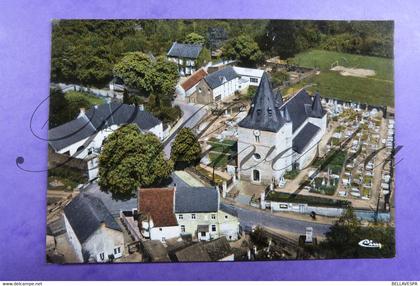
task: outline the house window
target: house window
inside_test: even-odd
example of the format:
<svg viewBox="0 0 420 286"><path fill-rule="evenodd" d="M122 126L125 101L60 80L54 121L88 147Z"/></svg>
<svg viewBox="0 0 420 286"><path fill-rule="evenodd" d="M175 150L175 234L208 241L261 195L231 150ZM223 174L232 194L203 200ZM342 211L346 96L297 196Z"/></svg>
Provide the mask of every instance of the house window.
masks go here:
<svg viewBox="0 0 420 286"><path fill-rule="evenodd" d="M184 233L185 231L185 225L181 225L181 232Z"/></svg>
<svg viewBox="0 0 420 286"><path fill-rule="evenodd" d="M211 214L211 218L212 220L216 219L216 214Z"/></svg>
<svg viewBox="0 0 420 286"><path fill-rule="evenodd" d="M162 231L162 228L159 228L159 231Z"/></svg>
<svg viewBox="0 0 420 286"><path fill-rule="evenodd" d="M177 217L182 220L183 219L183 215L181 214Z"/></svg>
<svg viewBox="0 0 420 286"><path fill-rule="evenodd" d="M229 216L225 215L225 219L228 219L228 217Z"/></svg>
<svg viewBox="0 0 420 286"><path fill-rule="evenodd" d="M105 256L103 252L101 253L100 254L100 260L104 260Z"/></svg>
<svg viewBox="0 0 420 286"><path fill-rule="evenodd" d="M256 78L252 78L251 76L250 81L250 82L254 83L258 83L258 79Z"/></svg>
<svg viewBox="0 0 420 286"><path fill-rule="evenodd" d="M253 155L256 160L257 160L261 159L261 155L258 153L254 153L254 155Z"/></svg>
<svg viewBox="0 0 420 286"><path fill-rule="evenodd" d="M165 242L167 240L165 239L167 238L163 237L161 238L162 242Z"/></svg>
<svg viewBox="0 0 420 286"><path fill-rule="evenodd" d="M215 98L215 100L216 102L221 100L221 95L217 95Z"/></svg>
<svg viewBox="0 0 420 286"><path fill-rule="evenodd" d="M260 142L260 138L259 135L253 135L255 136L255 140L258 144Z"/></svg>
<svg viewBox="0 0 420 286"><path fill-rule="evenodd" d="M206 232L201 232L201 236L203 237L206 236Z"/></svg>
<svg viewBox="0 0 420 286"><path fill-rule="evenodd" d="M216 225L212 225L211 228L213 233L214 232L216 231Z"/></svg>
<svg viewBox="0 0 420 286"><path fill-rule="evenodd" d="M253 170L253 181L259 182L260 180L260 171L258 170Z"/></svg>
<svg viewBox="0 0 420 286"><path fill-rule="evenodd" d="M191 214L191 218L193 219L196 219L196 214Z"/></svg>
<svg viewBox="0 0 420 286"><path fill-rule="evenodd" d="M121 253L121 249L122 248L118 247L114 249L114 254L116 255L120 253Z"/></svg>
<svg viewBox="0 0 420 286"><path fill-rule="evenodd" d="M200 88L198 90L200 94L202 91L202 89Z"/></svg>

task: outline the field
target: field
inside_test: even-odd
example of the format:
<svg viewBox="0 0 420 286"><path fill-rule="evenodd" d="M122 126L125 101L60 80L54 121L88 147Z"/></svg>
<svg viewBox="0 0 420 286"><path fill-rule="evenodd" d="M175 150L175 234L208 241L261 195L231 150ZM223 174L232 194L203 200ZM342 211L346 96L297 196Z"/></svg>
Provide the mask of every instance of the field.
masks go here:
<svg viewBox="0 0 420 286"><path fill-rule="evenodd" d="M310 87L306 87L310 92L319 91L322 97L334 98L375 105L381 105L394 106L393 60L384 58L357 55L319 50L312 50L297 55L294 59L295 64L306 67L315 67L320 69L320 74L305 80L287 90L285 93L295 92L299 88L304 86L311 85ZM342 76L336 71L329 71L333 63L350 68L361 68L374 70L376 74L373 76L364 78L349 76Z"/></svg>

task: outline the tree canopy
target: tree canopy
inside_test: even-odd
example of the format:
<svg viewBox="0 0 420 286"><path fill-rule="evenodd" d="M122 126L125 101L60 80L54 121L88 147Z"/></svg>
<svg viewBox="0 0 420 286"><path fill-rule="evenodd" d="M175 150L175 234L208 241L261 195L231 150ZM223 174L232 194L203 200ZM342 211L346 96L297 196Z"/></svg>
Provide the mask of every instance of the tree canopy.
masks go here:
<svg viewBox="0 0 420 286"><path fill-rule="evenodd" d="M191 44L199 44L204 45L206 41L206 39L202 36L196 33L193 32L189 34L185 37L184 43Z"/></svg>
<svg viewBox="0 0 420 286"><path fill-rule="evenodd" d="M123 198L131 196L134 191L139 187L148 187L157 185L169 177L173 169L173 164L171 160L165 160L163 150L163 146L157 137L150 133L142 134L135 124L130 124L120 128L105 139L99 159L99 185L106 191L112 192L113 196Z"/></svg>
<svg viewBox="0 0 420 286"><path fill-rule="evenodd" d="M222 48L223 52L222 56L225 58L238 60L242 65L250 67L255 67L259 63L261 63L264 58L263 54L260 49L257 43L250 37L246 35L241 35L237 37L229 40L228 40Z"/></svg>
<svg viewBox="0 0 420 286"><path fill-rule="evenodd" d="M114 66L114 75L121 78L124 82L125 85L139 90L141 94L147 96L151 94L157 94L167 96L174 94L176 84L178 79L178 70L176 64L161 57L154 58L141 52L129 52Z"/></svg>
<svg viewBox="0 0 420 286"><path fill-rule="evenodd" d="M360 221L356 217L352 208L348 208L346 212L331 228L329 232L326 233L326 240L320 243L320 248L323 254L328 258L347 258L392 257L395 255L395 240L394 227L377 224L366 226L362 226ZM382 248L367 248L359 246L359 242L365 239L368 239L381 244Z"/></svg>
<svg viewBox="0 0 420 286"><path fill-rule="evenodd" d="M201 154L201 148L197 138L190 128L182 128L177 135L172 146L171 151L171 158L176 164L184 166L189 166L197 163L200 158Z"/></svg>

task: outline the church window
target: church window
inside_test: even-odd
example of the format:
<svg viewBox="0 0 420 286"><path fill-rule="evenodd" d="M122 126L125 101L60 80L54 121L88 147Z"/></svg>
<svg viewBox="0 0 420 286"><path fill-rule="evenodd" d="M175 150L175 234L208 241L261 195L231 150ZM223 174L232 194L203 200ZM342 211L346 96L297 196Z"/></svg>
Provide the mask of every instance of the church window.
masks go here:
<svg viewBox="0 0 420 286"><path fill-rule="evenodd" d="M253 181L257 181L256 182L260 181L260 171L258 170L253 170Z"/></svg>
<svg viewBox="0 0 420 286"><path fill-rule="evenodd" d="M255 135L255 140L256 142L260 142L260 138L259 135Z"/></svg>

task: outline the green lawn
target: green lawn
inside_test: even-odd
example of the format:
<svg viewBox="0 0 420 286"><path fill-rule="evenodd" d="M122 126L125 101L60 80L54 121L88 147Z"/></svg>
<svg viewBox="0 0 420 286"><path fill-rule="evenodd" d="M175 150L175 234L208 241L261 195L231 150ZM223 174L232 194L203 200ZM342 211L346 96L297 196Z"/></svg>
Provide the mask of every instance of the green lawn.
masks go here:
<svg viewBox="0 0 420 286"><path fill-rule="evenodd" d="M316 67L320 68L321 73L294 86L294 90L308 84L314 85L306 89L311 92L319 91L321 96L377 105L383 105L394 106L394 100L393 63L393 59L365 56L318 50L313 50L296 55L294 60L297 65L308 67ZM330 71L331 64L338 60L339 65L347 67L372 69L376 72L375 76L363 78L348 76L343 76L335 71Z"/></svg>
<svg viewBox="0 0 420 286"><path fill-rule="evenodd" d="M101 98L94 96L90 95L86 93L75 91L68 91L70 92L66 92L65 95L66 99L71 102L78 102L76 101L83 102L88 102L90 106L102 104L106 102Z"/></svg>

